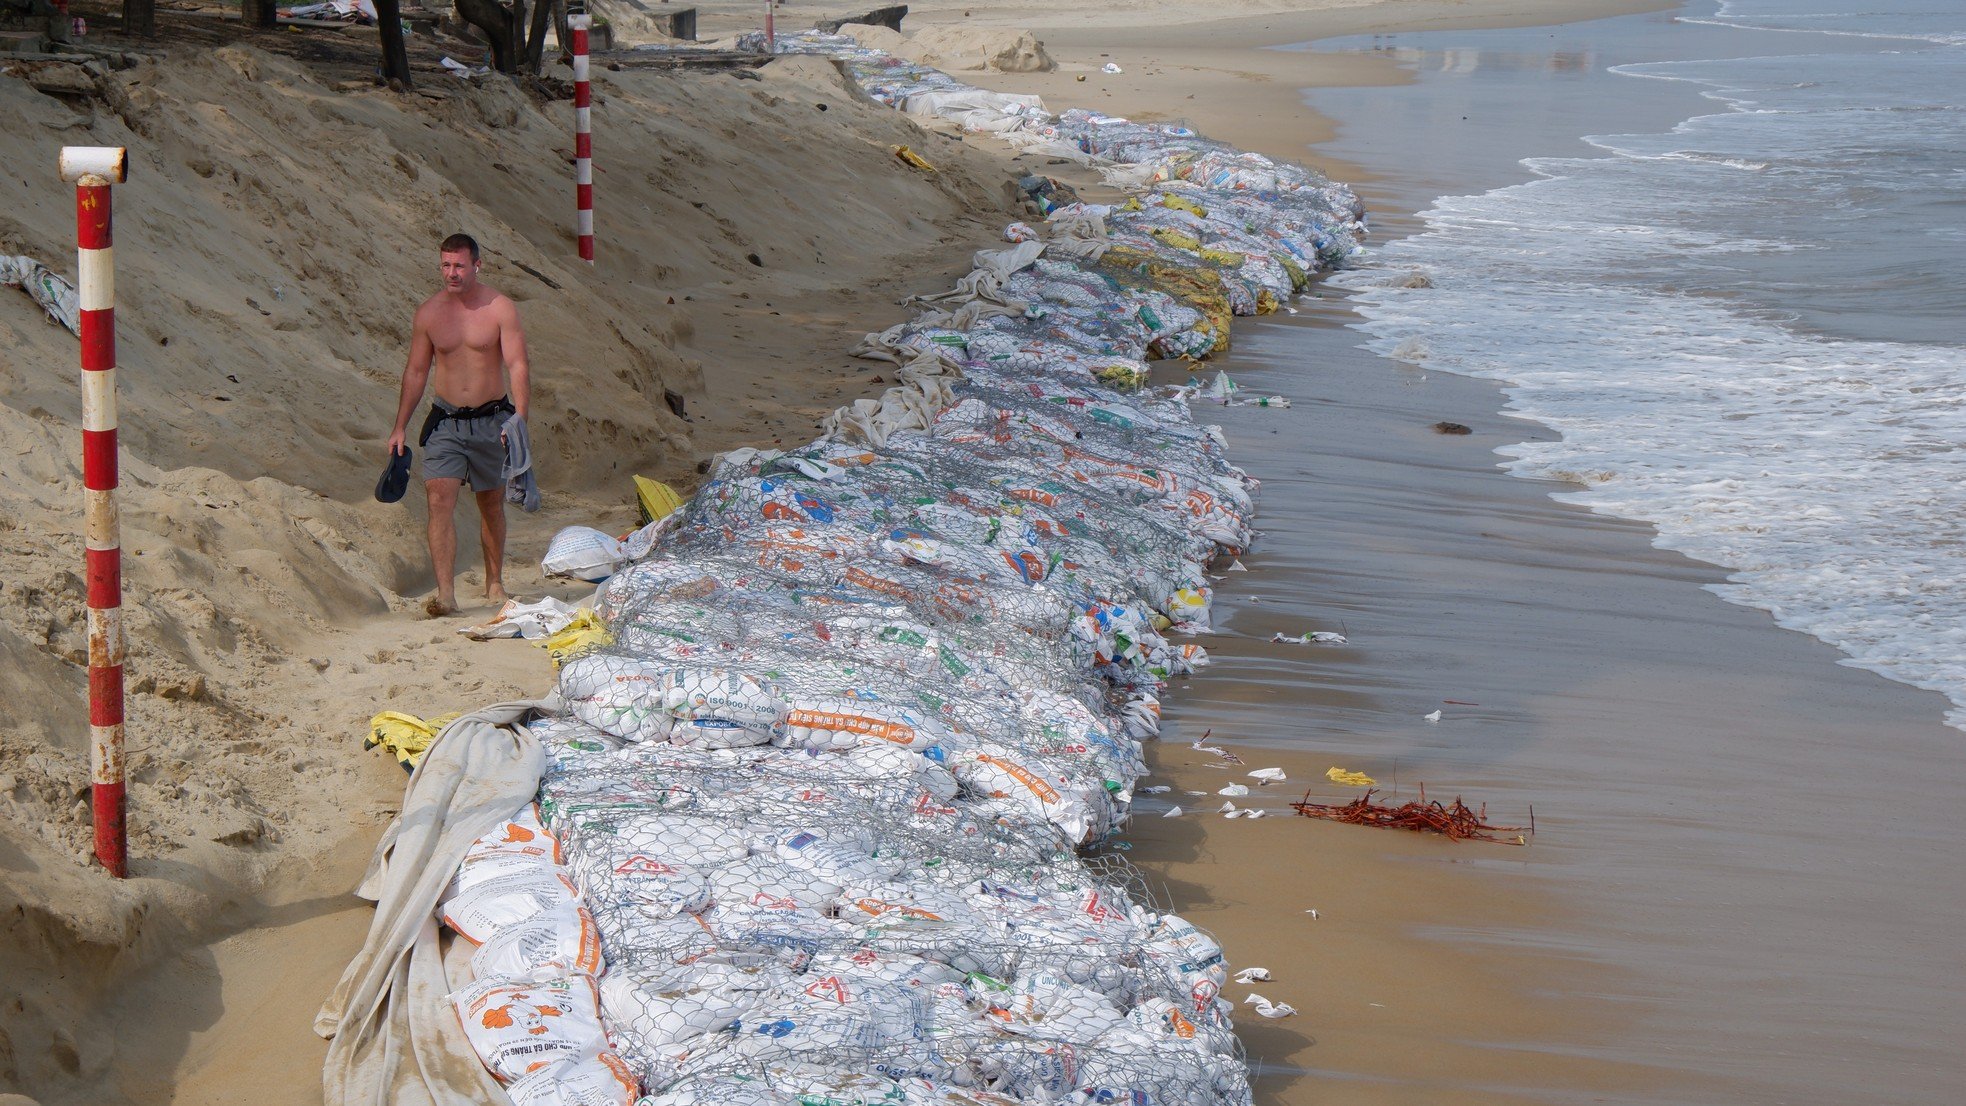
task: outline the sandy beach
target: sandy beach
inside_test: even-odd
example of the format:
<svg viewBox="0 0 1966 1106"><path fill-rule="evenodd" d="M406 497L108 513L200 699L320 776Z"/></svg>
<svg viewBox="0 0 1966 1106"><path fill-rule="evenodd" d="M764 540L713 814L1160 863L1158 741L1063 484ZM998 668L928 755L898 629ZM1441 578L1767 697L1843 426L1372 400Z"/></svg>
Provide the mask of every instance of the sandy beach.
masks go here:
<svg viewBox="0 0 1966 1106"><path fill-rule="evenodd" d="M536 558L560 525L633 526L632 474L688 486L717 451L809 439L826 411L885 387L884 366L847 357L854 339L904 318L903 296L946 286L1015 214L1004 182L1040 167L985 139L933 133L852 94L830 62L790 57L748 72L597 71L601 259L591 271L573 259L564 104L497 81L440 82L404 98L365 85L359 65L298 61L243 38L101 76L97 94L59 99L0 76L22 169L1 181L0 251L69 262L69 197L52 172L60 143L129 144L137 165L117 200L131 681L132 879L119 885L86 866L88 822L74 342L18 293L0 292L0 467L0 684L18 706L0 731L1 1089L41 1103L317 1104L323 1049L310 1020L366 931L371 907L349 894L402 793L402 769L360 746L367 717L390 708L425 716L542 691L553 677L544 652L517 641L469 642L451 622L423 621L422 509L370 501L414 305L434 287L434 241L463 225L488 245L485 279L517 299L532 340L547 509L514 519L508 585L525 597L587 590L538 578ZM1493 450L1549 431L1505 414L1499 388L1463 377L1401 369L1355 348L1342 296L1269 321L1242 322L1224 367L1250 388L1291 397L1292 410L1222 412L1235 457L1263 482L1263 543L1219 590L1214 668L1174 689L1153 772L1193 814L1169 820L1143 804L1124 850L1181 912L1220 937L1234 966L1265 965L1300 1017L1240 1020L1262 1102L1831 1101L1848 1099L1828 1067L1892 1060L1888 1044L1848 1054L1814 1037L1826 1025L1896 1031L1898 1010L1855 1024L1811 1017L1838 984L1817 960L1783 979L1775 956L1814 957L1880 923L1814 862L1869 863L1869 854L1801 850L1784 884L1707 850L1761 833L1748 811L1691 807L1691 796L1729 794L1772 805L1828 801L1829 752L1859 732L1912 762L1942 763L1956 743L1939 698L1839 664L1836 651L1705 592L1719 571L1651 547L1649 528L1550 501L1550 486L1504 475ZM1031 29L1058 65L1048 73L963 72L964 80L1143 119L1183 119L1208 135L1353 181L1389 228L1428 200L1379 167L1319 151L1344 126L1306 108L1303 89L1407 81L1389 59L1262 48L1390 30L1530 26L1660 8L1646 2L1096 3L1060 10L932 2L904 25ZM1283 817L1232 821L1210 814L1233 772L1188 745L1204 737L1291 779L1248 800L1276 815L1335 764L1493 803L1499 822L1538 810L1531 846L1449 844ZM1854 883L1924 913L1958 906L1954 882L1906 895L1903 856ZM1960 1078L1914 1048L1900 1101L1940 1101ZM1698 955L1701 934L1768 932L1768 963ZM1908 856L1916 835L1877 813L1843 826ZM1355 644L1341 651L1268 643L1271 632L1342 628ZM751 4L701 4L705 36L751 27ZM1716 986L1662 989L1666 965L1684 963ZM1670 902L1620 897L1619 884L1676 887ZM936 165L929 177L891 157L902 143ZM781 28L842 11L780 8Z"/></svg>

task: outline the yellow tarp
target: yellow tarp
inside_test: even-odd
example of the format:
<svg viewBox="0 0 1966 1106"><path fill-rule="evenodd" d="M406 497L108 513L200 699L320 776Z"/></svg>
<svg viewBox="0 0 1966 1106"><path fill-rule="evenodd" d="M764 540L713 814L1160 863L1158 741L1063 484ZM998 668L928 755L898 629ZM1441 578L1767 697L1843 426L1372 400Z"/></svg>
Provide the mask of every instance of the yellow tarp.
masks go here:
<svg viewBox="0 0 1966 1106"><path fill-rule="evenodd" d="M446 725L462 715L461 711L441 715L427 720L401 712L385 711L374 715L369 722L364 748L384 747L406 771L413 771L438 733Z"/></svg>
<svg viewBox="0 0 1966 1106"><path fill-rule="evenodd" d="M1166 193L1162 193L1162 201L1164 206L1188 212L1202 218L1206 218L1207 212L1202 206L1186 198Z"/></svg>
<svg viewBox="0 0 1966 1106"><path fill-rule="evenodd" d="M668 485L636 474L633 478L642 515L642 521L644 525L664 517L680 508L683 503L682 497Z"/></svg>
<svg viewBox="0 0 1966 1106"><path fill-rule="evenodd" d="M535 643L547 650L556 669L573 656L589 648L611 644L614 639L593 609L582 608L565 628Z"/></svg>
<svg viewBox="0 0 1966 1106"><path fill-rule="evenodd" d="M1113 246L1099 261L1099 268L1123 282L1141 283L1166 293L1201 312L1205 316L1209 330L1215 337L1214 352L1227 350L1233 313L1219 272L1205 266L1184 267L1165 263L1154 255L1127 246Z"/></svg>
<svg viewBox="0 0 1966 1106"><path fill-rule="evenodd" d="M935 168L928 162L906 145L891 146L892 151L898 159L913 167L928 173L936 172Z"/></svg>
<svg viewBox="0 0 1966 1106"><path fill-rule="evenodd" d="M1153 237L1175 248L1196 252L1202 248L1199 238L1165 227L1149 228L1148 233Z"/></svg>

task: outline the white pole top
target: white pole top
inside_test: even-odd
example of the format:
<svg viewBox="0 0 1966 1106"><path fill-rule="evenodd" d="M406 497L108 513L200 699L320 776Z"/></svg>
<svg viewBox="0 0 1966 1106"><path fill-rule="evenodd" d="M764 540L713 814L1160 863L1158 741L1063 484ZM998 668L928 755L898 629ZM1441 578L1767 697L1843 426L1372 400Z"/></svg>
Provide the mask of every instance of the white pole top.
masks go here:
<svg viewBox="0 0 1966 1106"><path fill-rule="evenodd" d="M66 146L61 148L59 156L59 168L61 180L75 182L86 176L98 176L113 184L122 183L127 179L128 157L126 147L98 147Z"/></svg>

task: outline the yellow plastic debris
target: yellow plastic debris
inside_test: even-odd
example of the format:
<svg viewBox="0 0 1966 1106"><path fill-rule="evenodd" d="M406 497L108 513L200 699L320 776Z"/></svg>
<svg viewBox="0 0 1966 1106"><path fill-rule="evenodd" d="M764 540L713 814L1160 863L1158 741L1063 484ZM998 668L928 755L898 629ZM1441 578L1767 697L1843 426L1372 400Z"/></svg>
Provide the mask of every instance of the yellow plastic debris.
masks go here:
<svg viewBox="0 0 1966 1106"><path fill-rule="evenodd" d="M1162 202L1164 206L1188 212L1205 219L1208 213L1202 206L1181 196L1163 193Z"/></svg>
<svg viewBox="0 0 1966 1106"><path fill-rule="evenodd" d="M644 525L665 517L682 506L684 500L673 488L659 481L637 475L633 478Z"/></svg>
<svg viewBox="0 0 1966 1106"><path fill-rule="evenodd" d="M1200 240L1193 236L1182 233L1171 228L1157 227L1149 229L1148 234L1174 248L1197 252L1201 247Z"/></svg>
<svg viewBox="0 0 1966 1106"><path fill-rule="evenodd" d="M406 771L413 771L438 733L450 722L462 716L462 711L448 713L427 720L401 712L383 711L370 718L364 748L381 746L388 751Z"/></svg>
<svg viewBox="0 0 1966 1106"><path fill-rule="evenodd" d="M1373 786L1377 781L1363 773L1347 770L1337 767L1331 767L1326 774L1327 778L1333 782L1346 786L1363 787Z"/></svg>
<svg viewBox="0 0 1966 1106"><path fill-rule="evenodd" d="M899 145L890 147L895 156L907 164L925 172L932 173L936 172L935 168L928 162L906 145Z"/></svg>
<svg viewBox="0 0 1966 1106"><path fill-rule="evenodd" d="M565 628L535 643L547 650L556 670L571 657L590 648L611 644L614 639L593 609L582 608Z"/></svg>

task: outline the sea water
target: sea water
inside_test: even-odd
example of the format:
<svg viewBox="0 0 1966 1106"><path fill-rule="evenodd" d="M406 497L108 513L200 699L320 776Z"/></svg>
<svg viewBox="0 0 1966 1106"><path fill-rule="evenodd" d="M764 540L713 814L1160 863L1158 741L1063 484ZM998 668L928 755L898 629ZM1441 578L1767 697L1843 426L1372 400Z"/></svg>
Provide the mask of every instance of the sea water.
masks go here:
<svg viewBox="0 0 1966 1106"><path fill-rule="evenodd" d="M1443 174L1532 179L1431 201L1414 232L1380 245L1337 285L1351 291L1367 347L1401 362L1502 381L1513 411L1557 430L1556 438L1504 448L1513 472L1577 484L1560 498L1656 526L1659 544L1729 570L1716 592L1834 645L1854 664L1950 697L1952 725L1966 726L1966 295L1959 260L1966 245L1966 5L1948 0L1706 0L1601 44L1541 56L1542 64L1613 73L1634 105L1699 100L1676 126L1590 135L1577 150L1498 168L1472 149ZM1462 97L1431 96L1432 110L1534 112L1544 132L1563 125L1550 114L1606 112L1602 97L1565 98L1560 73L1523 101L1524 83L1468 80ZM1405 51L1405 60L1443 74L1514 56L1504 49L1418 49L1339 39L1318 49ZM1312 104L1342 118L1358 92L1313 95ZM1331 152L1384 167L1383 153L1340 143Z"/></svg>

